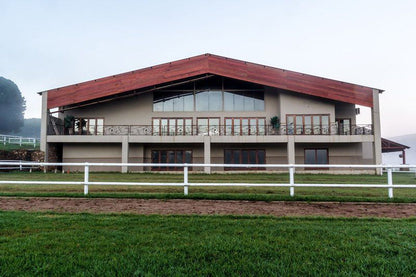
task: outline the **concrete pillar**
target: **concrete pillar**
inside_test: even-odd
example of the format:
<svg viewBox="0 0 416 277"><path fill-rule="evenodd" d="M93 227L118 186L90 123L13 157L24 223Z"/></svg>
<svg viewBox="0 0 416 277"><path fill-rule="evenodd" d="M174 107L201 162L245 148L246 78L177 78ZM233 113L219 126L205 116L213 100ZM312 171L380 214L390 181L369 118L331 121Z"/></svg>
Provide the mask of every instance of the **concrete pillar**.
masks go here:
<svg viewBox="0 0 416 277"><path fill-rule="evenodd" d="M206 164L210 164L211 162L211 137L209 136L204 136L204 163ZM204 167L204 172L208 174L212 173L211 172L211 167Z"/></svg>
<svg viewBox="0 0 416 277"><path fill-rule="evenodd" d="M288 164L295 164L295 141L294 136L288 136L287 149L287 160Z"/></svg>
<svg viewBox="0 0 416 277"><path fill-rule="evenodd" d="M47 148L47 136L48 118L47 99L48 92L46 92L48 91L42 92L41 97L42 95L42 100L41 119L41 132L40 136L41 140L40 145L40 150L45 152L45 163L47 160L47 154L46 156Z"/></svg>
<svg viewBox="0 0 416 277"><path fill-rule="evenodd" d="M122 163L128 163L129 151L129 141L128 136L123 136L122 139ZM121 172L123 173L127 173L128 171L128 170L127 166L122 166Z"/></svg>
<svg viewBox="0 0 416 277"><path fill-rule="evenodd" d="M372 119L372 124L374 139L374 164L378 165L383 163L382 162L382 157L381 136L381 130L380 115L379 96L379 92L377 89L373 89L373 98ZM375 174L381 175L382 173L382 169L377 169Z"/></svg>

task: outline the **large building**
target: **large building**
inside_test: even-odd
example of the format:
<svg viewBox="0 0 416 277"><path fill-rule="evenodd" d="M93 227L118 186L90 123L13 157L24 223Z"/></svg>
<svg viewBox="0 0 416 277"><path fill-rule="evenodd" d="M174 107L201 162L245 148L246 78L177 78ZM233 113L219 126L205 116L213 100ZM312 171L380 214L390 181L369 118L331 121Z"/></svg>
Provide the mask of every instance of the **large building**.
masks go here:
<svg viewBox="0 0 416 277"><path fill-rule="evenodd" d="M214 55L206 54L198 56L42 92L42 118L41 149L45 151L47 161L73 162L192 163L259 164L258 170L269 170L260 165L265 164L381 164L381 150L379 96L382 90ZM356 124L357 104L371 108L372 121L364 125ZM121 168L124 172L128 170L175 170L179 168L152 167L148 168ZM237 168L212 168L204 167L196 170L212 171L237 170ZM120 168L93 168L97 170L120 170Z"/></svg>

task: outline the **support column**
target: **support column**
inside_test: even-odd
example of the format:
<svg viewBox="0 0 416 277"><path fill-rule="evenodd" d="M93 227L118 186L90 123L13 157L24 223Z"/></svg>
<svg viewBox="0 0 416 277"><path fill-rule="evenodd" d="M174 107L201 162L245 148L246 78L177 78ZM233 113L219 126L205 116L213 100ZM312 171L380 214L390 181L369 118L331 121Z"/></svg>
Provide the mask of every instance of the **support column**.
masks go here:
<svg viewBox="0 0 416 277"><path fill-rule="evenodd" d="M379 92L377 89L373 89L373 97L372 118L372 124L374 140L374 164L378 165L382 164L382 156L381 135L380 110L379 101ZM376 174L380 175L382 174L382 170L381 168L377 168L376 170Z"/></svg>
<svg viewBox="0 0 416 277"><path fill-rule="evenodd" d="M294 136L288 136L287 149L287 163L290 164L295 164L295 141Z"/></svg>
<svg viewBox="0 0 416 277"><path fill-rule="evenodd" d="M210 164L211 162L211 137L209 136L204 136L204 164ZM211 172L211 167L204 167L204 173L210 174Z"/></svg>
<svg viewBox="0 0 416 277"><path fill-rule="evenodd" d="M45 152L45 163L47 160L47 154L46 156L47 148L47 136L48 118L47 99L48 92L46 92L48 91L42 92L41 97L42 95L42 101L41 120L41 132L40 136L41 140L40 145L40 150Z"/></svg>
<svg viewBox="0 0 416 277"><path fill-rule="evenodd" d="M129 151L129 141L128 136L123 136L122 139L122 163L128 163ZM122 166L121 172L123 173L127 173L128 171L128 170L127 166Z"/></svg>

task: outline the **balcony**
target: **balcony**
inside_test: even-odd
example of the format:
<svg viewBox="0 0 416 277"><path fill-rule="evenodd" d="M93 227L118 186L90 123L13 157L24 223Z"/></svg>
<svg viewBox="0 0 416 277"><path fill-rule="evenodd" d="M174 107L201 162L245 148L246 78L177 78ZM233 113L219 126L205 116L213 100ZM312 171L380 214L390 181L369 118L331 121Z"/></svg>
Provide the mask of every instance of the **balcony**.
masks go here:
<svg viewBox="0 0 416 277"><path fill-rule="evenodd" d="M90 136L94 135L101 136L188 136L268 136L291 135L308 135L317 136L340 135L344 136L349 135L373 135L372 124L366 124L346 126L341 127L335 123L328 126L319 126L297 125L295 129L292 125L287 125L281 124L278 129L270 125L254 126L246 126L242 125L238 126L209 126L197 125L175 126L159 126L155 128L151 125L95 125L89 128L86 127L81 130L74 130L67 129L62 125L56 123L48 125L48 135L81 135Z"/></svg>

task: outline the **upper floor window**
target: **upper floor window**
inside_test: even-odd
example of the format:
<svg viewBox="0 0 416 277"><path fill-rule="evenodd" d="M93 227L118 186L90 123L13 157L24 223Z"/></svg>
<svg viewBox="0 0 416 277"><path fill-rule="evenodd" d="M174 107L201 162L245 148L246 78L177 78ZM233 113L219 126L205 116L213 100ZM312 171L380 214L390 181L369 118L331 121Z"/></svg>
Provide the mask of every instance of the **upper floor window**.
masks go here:
<svg viewBox="0 0 416 277"><path fill-rule="evenodd" d="M252 117L254 118L248 117L250 118L225 118L225 134L228 135L265 135L265 122L266 122L265 118L258 118Z"/></svg>
<svg viewBox="0 0 416 277"><path fill-rule="evenodd" d="M104 129L104 119L102 118L75 118L74 121L74 131L76 135L103 135Z"/></svg>
<svg viewBox="0 0 416 277"><path fill-rule="evenodd" d="M235 80L231 81L227 78L223 78L216 76L204 80L196 81L184 85L180 85L167 89L158 90L153 93L153 111L157 112L210 111L264 111L264 90L263 86Z"/></svg>
<svg viewBox="0 0 416 277"><path fill-rule="evenodd" d="M180 135L192 135L192 118L153 118L152 121L152 125L153 135L165 135L163 136L169 135L173 136Z"/></svg>
<svg viewBox="0 0 416 277"><path fill-rule="evenodd" d="M329 115L287 115L286 119L287 127L287 134L292 135L294 134L299 135L326 135L330 133L329 126Z"/></svg>

